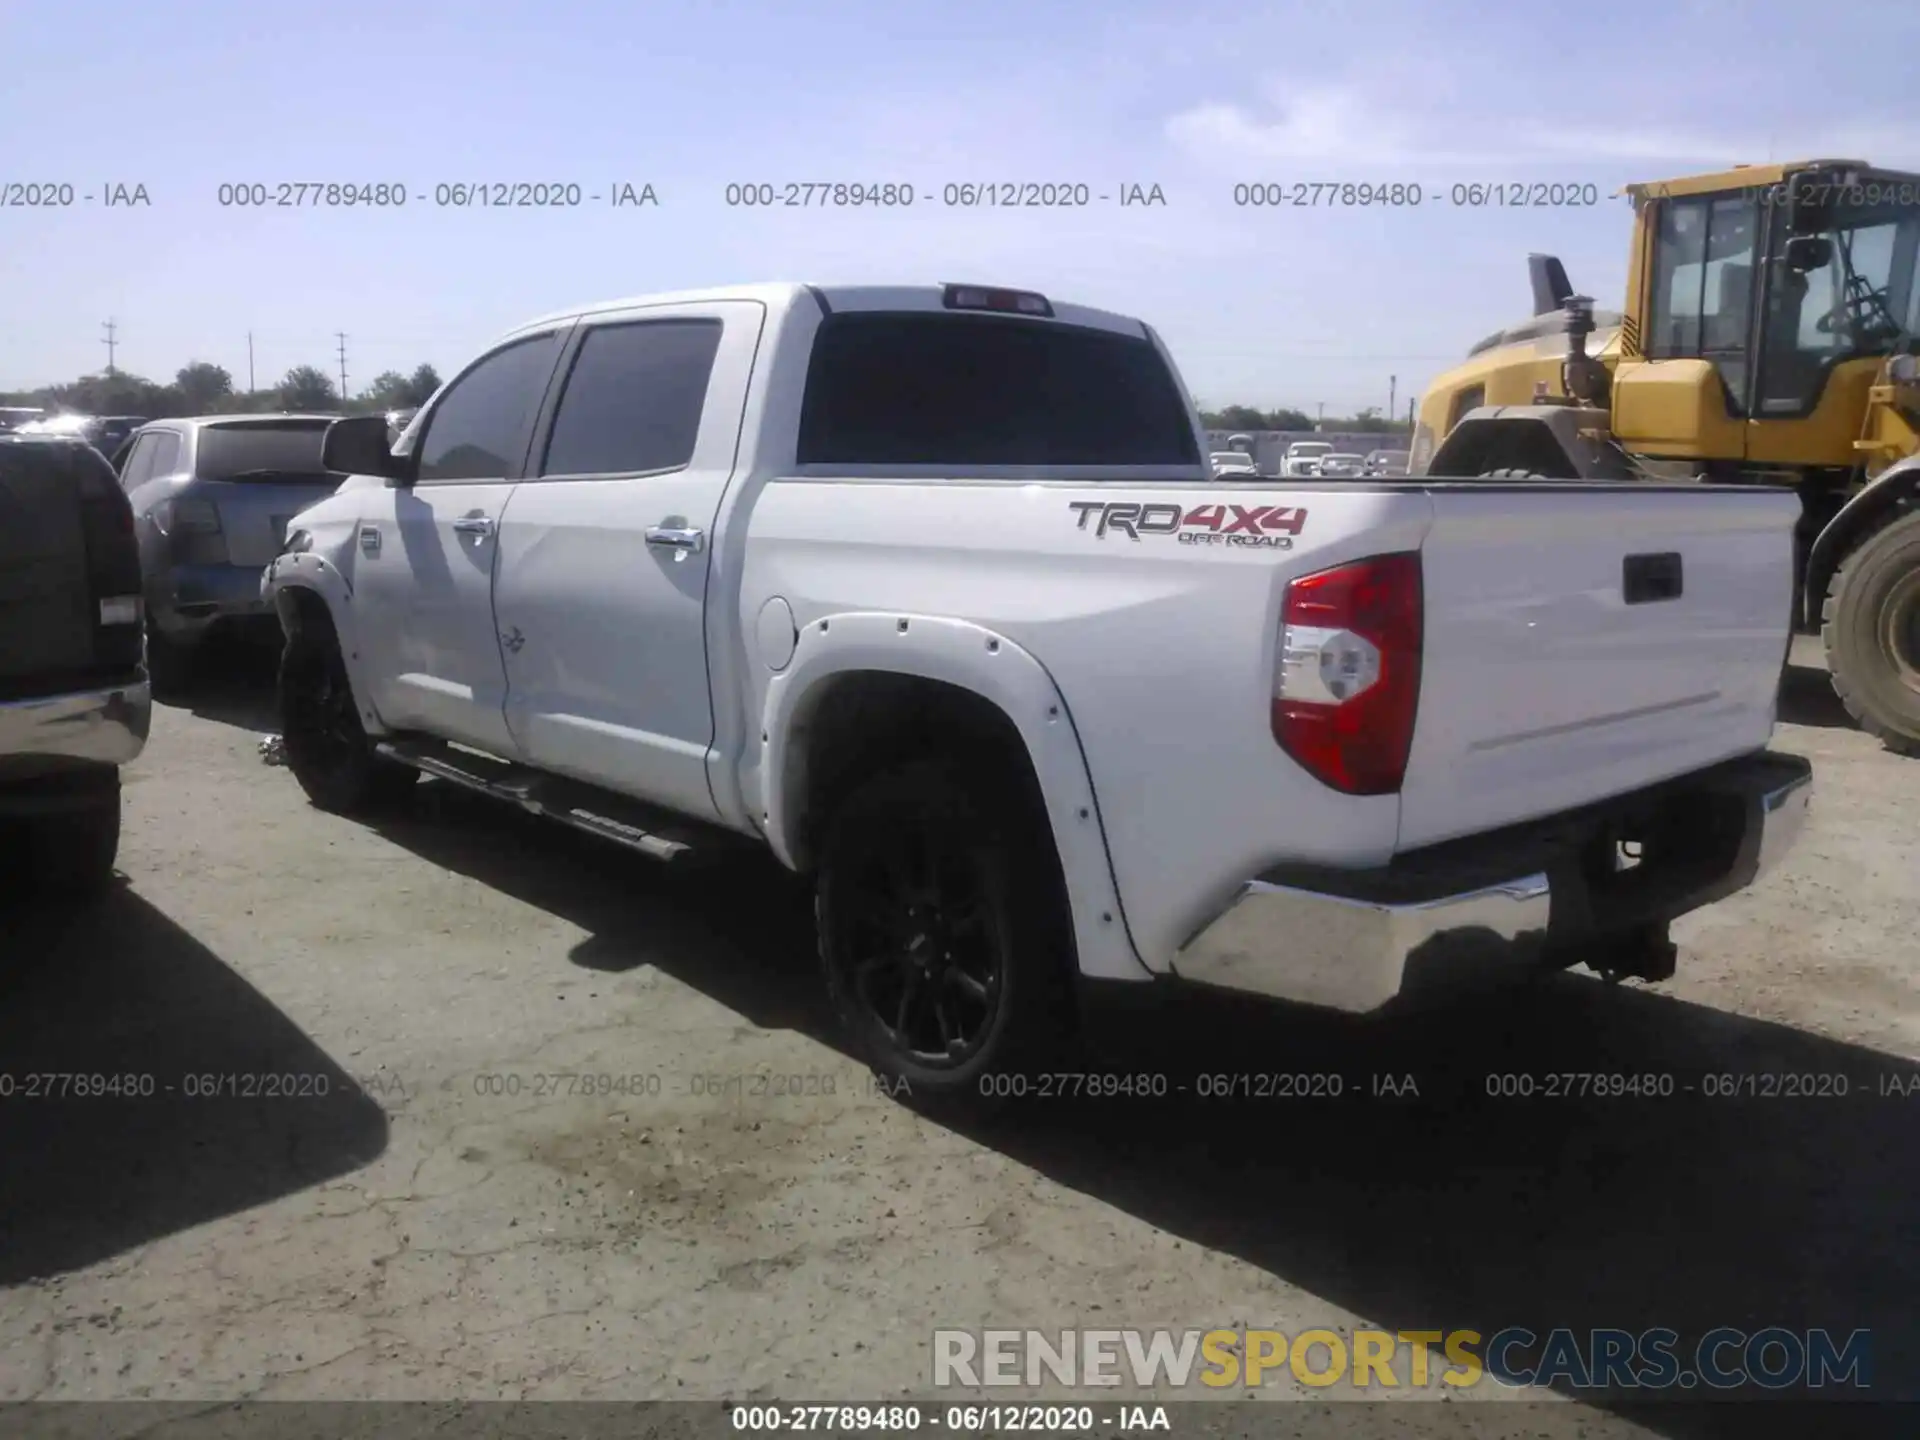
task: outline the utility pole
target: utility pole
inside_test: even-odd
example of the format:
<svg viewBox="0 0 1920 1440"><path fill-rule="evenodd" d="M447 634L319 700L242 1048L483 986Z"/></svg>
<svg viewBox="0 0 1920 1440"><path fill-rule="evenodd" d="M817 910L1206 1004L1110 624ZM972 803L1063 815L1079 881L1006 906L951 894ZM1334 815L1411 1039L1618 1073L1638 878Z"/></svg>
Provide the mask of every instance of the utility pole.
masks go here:
<svg viewBox="0 0 1920 1440"><path fill-rule="evenodd" d="M1320 428L1324 423L1325 402L1321 401L1317 402L1318 415L1316 429Z"/></svg>
<svg viewBox="0 0 1920 1440"><path fill-rule="evenodd" d="M1415 419L1416 397L1410 397L1409 404L1408 419L1407 423L1410 436L1415 428Z"/></svg>
<svg viewBox="0 0 1920 1440"><path fill-rule="evenodd" d="M1390 375L1390 402L1386 413L1390 421L1397 413L1397 375Z"/></svg>
<svg viewBox="0 0 1920 1440"><path fill-rule="evenodd" d="M340 398L343 411L345 406L348 394L347 383L347 368L345 343L347 338L344 332L336 332L339 347L338 351L340 371Z"/></svg>
<svg viewBox="0 0 1920 1440"><path fill-rule="evenodd" d="M102 342L108 349L107 375L111 376L116 374L115 358L117 342L116 337L117 326L115 321L111 318L102 324L105 334Z"/></svg>
<svg viewBox="0 0 1920 1440"><path fill-rule="evenodd" d="M248 350L248 391L250 395L255 391L254 333L249 331L247 336Z"/></svg>

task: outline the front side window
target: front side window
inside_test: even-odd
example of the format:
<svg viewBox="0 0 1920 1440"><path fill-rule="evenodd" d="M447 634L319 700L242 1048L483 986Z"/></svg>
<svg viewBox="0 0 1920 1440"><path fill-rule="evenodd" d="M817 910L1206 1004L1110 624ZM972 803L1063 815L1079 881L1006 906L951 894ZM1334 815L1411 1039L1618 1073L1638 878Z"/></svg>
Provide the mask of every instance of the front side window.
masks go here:
<svg viewBox="0 0 1920 1440"><path fill-rule="evenodd" d="M722 321L711 319L675 319L599 326L588 330L564 387L540 473L545 476L648 473L684 468L692 460L710 378L722 332Z"/></svg>
<svg viewBox="0 0 1920 1440"><path fill-rule="evenodd" d="M1761 403L1767 414L1803 413L1817 401L1832 365L1851 357L1882 355L1903 344L1910 348L1916 328L1920 328L1920 286L1915 283L1916 262L1920 259L1920 206L1882 203L1835 207L1818 230L1809 232L1809 239L1825 248L1821 263L1799 270L1787 262L1788 237L1782 233L1770 266L1771 281L1763 346L1765 361Z"/></svg>
<svg viewBox="0 0 1920 1440"><path fill-rule="evenodd" d="M551 373L558 337L551 332L513 343L487 356L453 383L427 418L425 432L417 443L419 481L498 480L517 475L523 460L529 428Z"/></svg>

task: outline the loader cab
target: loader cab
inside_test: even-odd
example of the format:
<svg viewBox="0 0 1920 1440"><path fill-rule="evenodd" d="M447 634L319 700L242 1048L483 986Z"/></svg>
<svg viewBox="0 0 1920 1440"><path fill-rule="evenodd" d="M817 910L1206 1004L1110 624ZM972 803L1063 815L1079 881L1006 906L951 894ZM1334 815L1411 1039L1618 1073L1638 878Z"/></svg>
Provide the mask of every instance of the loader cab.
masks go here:
<svg viewBox="0 0 1920 1440"><path fill-rule="evenodd" d="M1629 187L1637 212L1636 241L1629 279L1629 330L1615 374L1613 430L1625 445L1651 455L1774 466L1851 468L1870 389L1884 356L1912 348L1920 320L1915 258L1920 252L1920 177L1871 169L1855 162L1809 162Z"/></svg>

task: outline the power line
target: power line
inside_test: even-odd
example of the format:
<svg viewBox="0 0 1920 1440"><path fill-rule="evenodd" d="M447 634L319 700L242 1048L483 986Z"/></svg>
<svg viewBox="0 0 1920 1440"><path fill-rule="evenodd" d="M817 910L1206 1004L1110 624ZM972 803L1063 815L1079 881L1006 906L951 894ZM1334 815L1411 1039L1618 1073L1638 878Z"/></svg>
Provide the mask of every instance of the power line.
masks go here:
<svg viewBox="0 0 1920 1440"><path fill-rule="evenodd" d="M347 335L343 332L335 332L338 342L338 352L340 372L340 398L343 404L348 396L346 346Z"/></svg>

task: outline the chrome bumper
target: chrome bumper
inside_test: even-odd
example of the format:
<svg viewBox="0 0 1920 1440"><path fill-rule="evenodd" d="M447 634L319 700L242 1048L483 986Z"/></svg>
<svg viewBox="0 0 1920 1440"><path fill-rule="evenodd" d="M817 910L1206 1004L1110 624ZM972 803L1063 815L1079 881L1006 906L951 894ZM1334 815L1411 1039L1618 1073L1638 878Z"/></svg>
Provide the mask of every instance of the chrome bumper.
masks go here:
<svg viewBox="0 0 1920 1440"><path fill-rule="evenodd" d="M151 723L151 693L149 683L142 681L108 688L0 703L0 763L20 758L122 765L138 757L144 749Z"/></svg>
<svg viewBox="0 0 1920 1440"><path fill-rule="evenodd" d="M1373 1011L1410 992L1447 988L1529 970L1547 962L1550 951L1566 951L1608 935L1608 916L1588 903L1577 871L1554 866L1503 881L1409 896L1403 883L1391 899L1369 894L1369 872L1355 872L1346 894L1285 883L1278 872L1248 881L1225 911L1180 949L1171 964L1177 977L1224 988L1353 1012ZM1708 776L1701 785L1702 793L1737 791L1744 801L1744 824L1729 863L1678 896L1663 896L1659 913L1666 920L1732 894L1777 865L1804 828L1812 787L1811 767L1794 757L1767 755Z"/></svg>

